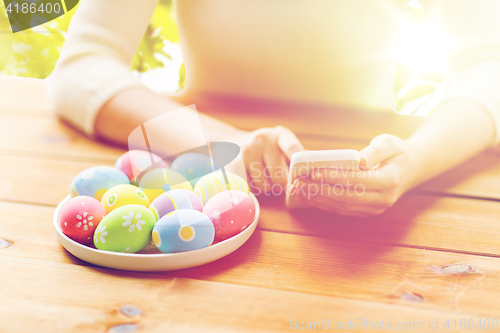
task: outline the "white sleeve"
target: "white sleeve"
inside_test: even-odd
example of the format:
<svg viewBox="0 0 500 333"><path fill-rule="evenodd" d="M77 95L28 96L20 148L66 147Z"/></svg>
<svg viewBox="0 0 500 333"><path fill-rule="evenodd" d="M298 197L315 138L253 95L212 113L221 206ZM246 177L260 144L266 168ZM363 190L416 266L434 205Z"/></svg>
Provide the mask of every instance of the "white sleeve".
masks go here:
<svg viewBox="0 0 500 333"><path fill-rule="evenodd" d="M472 100L481 106L490 117L495 134L490 146L499 145L500 139L500 0L444 0L439 11L439 18L446 32L454 38L456 42L450 51L448 60L449 74L447 89L443 102L448 100L463 99Z"/></svg>
<svg viewBox="0 0 500 333"><path fill-rule="evenodd" d="M94 123L97 115L102 106L111 98L120 92L130 87L143 85L139 78L130 73L130 67L143 35L148 25L158 0L82 0L72 20L62 52L55 69L48 81L48 88L49 98L58 115L89 135L94 135Z"/></svg>

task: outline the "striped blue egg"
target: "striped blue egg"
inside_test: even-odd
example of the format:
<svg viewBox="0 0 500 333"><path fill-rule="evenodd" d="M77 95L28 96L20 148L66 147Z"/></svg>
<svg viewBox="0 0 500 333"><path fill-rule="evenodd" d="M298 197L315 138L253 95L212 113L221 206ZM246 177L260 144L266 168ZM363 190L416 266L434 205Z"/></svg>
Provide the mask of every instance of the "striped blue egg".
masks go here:
<svg viewBox="0 0 500 333"><path fill-rule="evenodd" d="M180 209L193 209L201 212L203 209L203 205L200 198L193 192L183 189L173 189L158 196L151 204L149 208L153 213L157 219L157 220L162 217L170 213L175 210Z"/></svg>
<svg viewBox="0 0 500 333"><path fill-rule="evenodd" d="M194 250L206 247L211 245L215 236L215 232L214 225L208 217L199 211L188 209L180 209L172 212L161 218L155 225L152 232L152 238L153 242L160 251L164 253L170 253Z"/></svg>

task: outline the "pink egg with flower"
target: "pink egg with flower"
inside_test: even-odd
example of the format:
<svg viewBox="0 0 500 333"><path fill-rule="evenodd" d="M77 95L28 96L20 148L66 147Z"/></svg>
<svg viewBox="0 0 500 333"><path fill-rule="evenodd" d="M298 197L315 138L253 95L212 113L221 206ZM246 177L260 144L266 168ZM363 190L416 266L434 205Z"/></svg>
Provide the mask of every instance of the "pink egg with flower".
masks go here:
<svg viewBox="0 0 500 333"><path fill-rule="evenodd" d="M162 158L155 154L147 151L139 150L132 150L125 153L118 158L115 164L115 168L121 171L127 175L129 179L132 184L136 184L139 182L139 178L146 169L150 170L157 168L169 168L168 164L162 160Z"/></svg>
<svg viewBox="0 0 500 333"><path fill-rule="evenodd" d="M235 190L227 190L219 193L210 198L203 209L203 213L208 216L214 225L215 231L215 239L219 241L227 239L236 235L247 228L253 221L255 216L255 204L252 198L247 194L243 192Z"/></svg>
<svg viewBox="0 0 500 333"><path fill-rule="evenodd" d="M106 211L102 204L97 200L91 197L85 196L79 196L71 199L63 206L59 215L59 222L62 232L70 238L79 243L84 244L91 242L95 230L97 226L106 215Z"/></svg>

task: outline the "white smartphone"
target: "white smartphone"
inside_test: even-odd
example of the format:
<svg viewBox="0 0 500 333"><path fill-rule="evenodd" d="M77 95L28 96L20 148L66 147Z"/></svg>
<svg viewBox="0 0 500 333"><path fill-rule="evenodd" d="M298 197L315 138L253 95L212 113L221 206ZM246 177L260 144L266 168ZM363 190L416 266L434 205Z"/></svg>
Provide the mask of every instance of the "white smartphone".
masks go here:
<svg viewBox="0 0 500 333"><path fill-rule="evenodd" d="M328 168L332 168L348 170L358 170L360 161L360 155L358 151L350 149L340 149L336 150L306 151L296 153L291 156L290 167L287 185L286 200L286 204L288 208L302 208L309 207L297 200L294 196L290 197L288 193L290 187L294 180L299 176L310 177L314 169Z"/></svg>

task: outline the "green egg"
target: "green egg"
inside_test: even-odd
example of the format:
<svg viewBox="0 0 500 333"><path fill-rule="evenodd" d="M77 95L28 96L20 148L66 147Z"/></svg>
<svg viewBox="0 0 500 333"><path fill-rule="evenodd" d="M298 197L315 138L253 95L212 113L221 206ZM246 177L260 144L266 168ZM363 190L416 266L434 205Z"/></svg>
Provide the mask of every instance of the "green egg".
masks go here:
<svg viewBox="0 0 500 333"><path fill-rule="evenodd" d="M151 233L156 221L155 217L149 209L141 205L134 204L120 207L114 210L104 217L94 232L94 244L98 250L133 253L137 252L144 248L151 240Z"/></svg>

